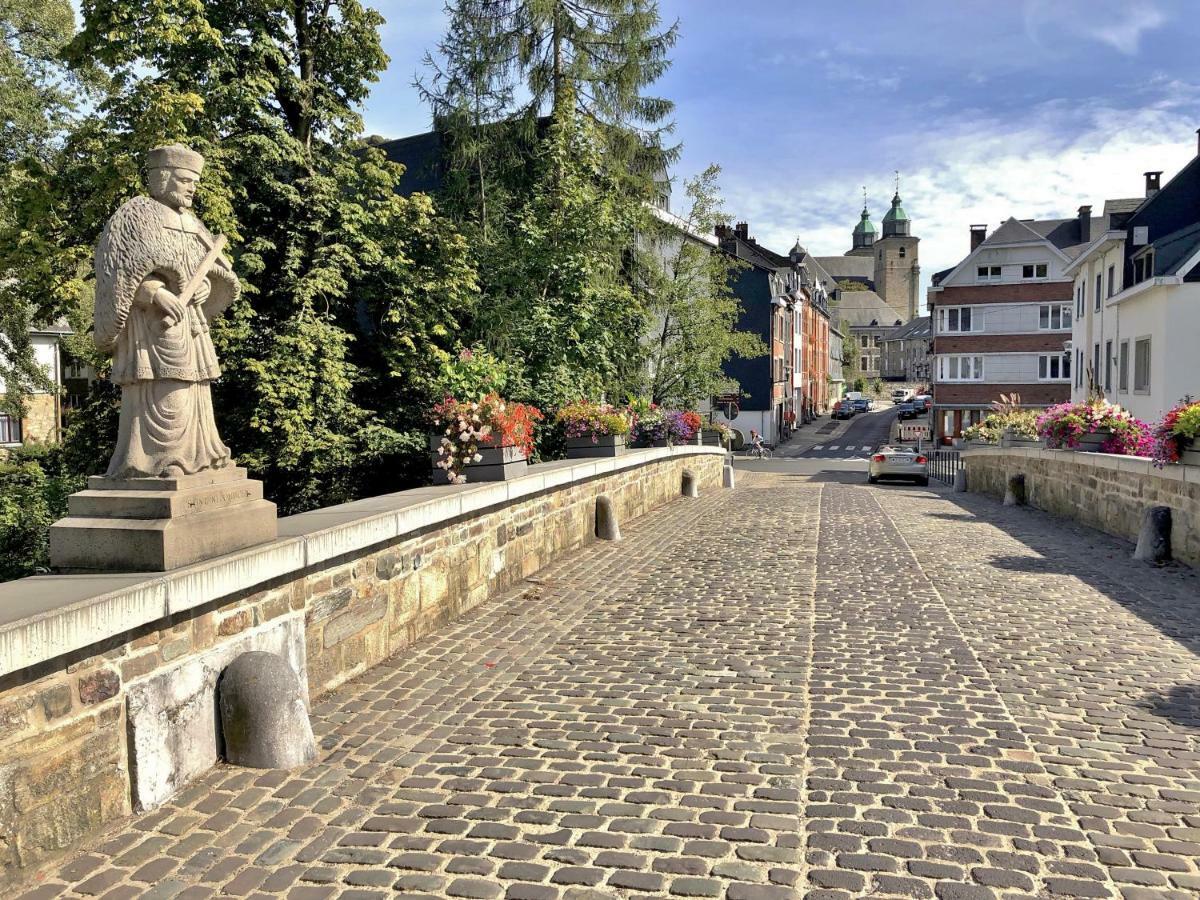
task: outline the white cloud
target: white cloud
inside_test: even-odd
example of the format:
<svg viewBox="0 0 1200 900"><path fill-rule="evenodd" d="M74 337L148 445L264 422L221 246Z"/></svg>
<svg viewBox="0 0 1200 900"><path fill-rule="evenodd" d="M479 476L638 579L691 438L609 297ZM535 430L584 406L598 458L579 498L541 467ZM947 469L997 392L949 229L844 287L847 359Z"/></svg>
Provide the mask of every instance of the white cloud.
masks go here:
<svg viewBox="0 0 1200 900"><path fill-rule="evenodd" d="M1131 56L1136 55L1139 49L1142 33L1156 29L1167 22L1167 17L1157 3L1150 0L1027 0L1025 7L1026 30L1032 40L1042 44L1044 38L1052 42L1064 33L1107 44L1119 52Z"/></svg>
<svg viewBox="0 0 1200 900"><path fill-rule="evenodd" d="M1200 88L1176 82L1154 85L1158 99L1133 109L1120 109L1100 101L1069 105L1058 100L1032 109L1020 127L984 116L918 135L905 134L880 150L880 170L853 174L807 187L782 173L757 172L753 183L727 178L727 207L750 222L752 233L767 246L785 251L798 236L813 255L839 255L850 247L850 232L858 218L861 184L869 185L872 218L878 225L893 192L888 162L917 156L921 161L902 172L901 194L915 234L921 238L920 257L925 287L933 273L957 264L968 250L968 225L987 224L990 231L1009 216L1051 218L1075 216L1080 205L1089 204L1098 215L1106 198L1142 196L1144 189L1143 171L1164 170L1164 182L1196 154L1193 123L1200 118ZM765 194L762 184L767 183L786 186Z"/></svg>

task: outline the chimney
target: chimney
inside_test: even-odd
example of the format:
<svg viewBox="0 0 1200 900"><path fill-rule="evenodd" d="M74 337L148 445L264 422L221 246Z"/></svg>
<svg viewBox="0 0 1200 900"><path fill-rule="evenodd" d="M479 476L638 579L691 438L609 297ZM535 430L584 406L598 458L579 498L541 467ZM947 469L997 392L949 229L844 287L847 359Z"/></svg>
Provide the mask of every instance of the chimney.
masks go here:
<svg viewBox="0 0 1200 900"><path fill-rule="evenodd" d="M970 248L972 252L974 250L983 243L987 235L987 227L985 223L984 225L970 225Z"/></svg>
<svg viewBox="0 0 1200 900"><path fill-rule="evenodd" d="M1151 171L1145 173L1145 197L1148 199L1158 193L1160 188L1160 183L1161 171Z"/></svg>
<svg viewBox="0 0 1200 900"><path fill-rule="evenodd" d="M749 241L748 228L748 223L744 222L738 222L735 227L735 233L738 238L744 241Z"/></svg>
<svg viewBox="0 0 1200 900"><path fill-rule="evenodd" d="M718 240L728 240L732 238L733 232L730 226L726 223L719 223L715 225L714 232Z"/></svg>
<svg viewBox="0 0 1200 900"><path fill-rule="evenodd" d="M1080 244L1087 244L1091 242L1091 212L1092 208L1089 204L1078 207L1078 214L1080 237Z"/></svg>

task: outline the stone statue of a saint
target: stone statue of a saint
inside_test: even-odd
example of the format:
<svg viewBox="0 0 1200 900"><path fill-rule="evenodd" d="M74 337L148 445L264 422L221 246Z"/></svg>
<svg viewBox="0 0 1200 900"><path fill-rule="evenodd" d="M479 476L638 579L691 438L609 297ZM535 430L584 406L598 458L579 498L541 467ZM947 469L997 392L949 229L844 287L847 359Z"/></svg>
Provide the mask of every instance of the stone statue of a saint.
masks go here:
<svg viewBox="0 0 1200 900"><path fill-rule="evenodd" d="M241 286L222 250L225 238L215 238L190 210L204 163L202 155L179 143L154 148L148 155L149 197L139 195L122 205L105 225L96 250L95 339L98 348L113 355L112 381L122 388L118 442L105 477L119 479L146 477L175 478L230 466L231 454L218 435L209 384L221 375L208 324L238 298Z"/></svg>

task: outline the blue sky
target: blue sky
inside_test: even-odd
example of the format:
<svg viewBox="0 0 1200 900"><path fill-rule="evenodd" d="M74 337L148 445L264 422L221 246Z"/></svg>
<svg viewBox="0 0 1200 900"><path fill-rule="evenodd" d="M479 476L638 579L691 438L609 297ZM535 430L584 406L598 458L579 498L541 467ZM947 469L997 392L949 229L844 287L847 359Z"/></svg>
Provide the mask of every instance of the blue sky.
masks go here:
<svg viewBox="0 0 1200 900"><path fill-rule="evenodd" d="M905 207L914 221L925 279L964 256L970 223L996 225L1009 216L1070 216L1085 202L1099 209L1106 197L1140 196L1145 169L1163 170L1168 178L1195 154L1200 114L1200 8L1194 0L859 0L850 3L797 0L660 0L664 20L680 20L681 32L672 67L656 91L676 102L677 139L684 145L676 176L692 175L710 162L721 164L728 211L768 246L785 251L798 236L814 255L839 254L847 249L865 184L876 224L888 205L897 168ZM392 62L365 108L368 132L399 136L428 129L429 116L411 85L426 50L434 47L445 25L441 0L376 0L388 23L383 38Z"/></svg>

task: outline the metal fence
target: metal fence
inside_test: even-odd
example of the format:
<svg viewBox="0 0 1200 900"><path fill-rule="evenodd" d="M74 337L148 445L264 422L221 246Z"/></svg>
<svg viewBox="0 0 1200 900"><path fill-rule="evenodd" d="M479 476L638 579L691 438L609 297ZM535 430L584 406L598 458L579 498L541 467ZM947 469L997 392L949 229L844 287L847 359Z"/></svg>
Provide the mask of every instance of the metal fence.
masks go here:
<svg viewBox="0 0 1200 900"><path fill-rule="evenodd" d="M946 484L953 486L956 473L963 468L960 452L956 450L947 450L939 449L928 453L928 470L930 476Z"/></svg>

